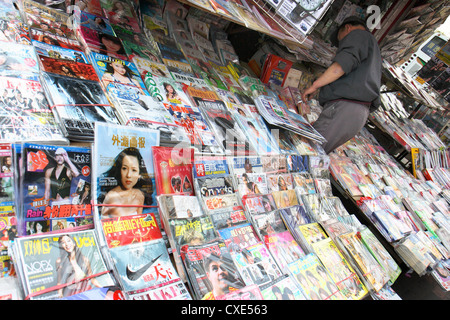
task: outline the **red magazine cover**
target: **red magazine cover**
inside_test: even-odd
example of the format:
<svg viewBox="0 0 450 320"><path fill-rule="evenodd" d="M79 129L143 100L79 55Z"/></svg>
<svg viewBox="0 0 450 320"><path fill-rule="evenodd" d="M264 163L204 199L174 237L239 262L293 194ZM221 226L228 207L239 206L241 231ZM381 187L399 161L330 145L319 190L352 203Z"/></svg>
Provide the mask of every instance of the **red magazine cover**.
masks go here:
<svg viewBox="0 0 450 320"><path fill-rule="evenodd" d="M156 187L158 195L167 194L180 194L194 196L193 179L193 174L192 174L194 158L194 148L163 147L157 146L152 147Z"/></svg>
<svg viewBox="0 0 450 320"><path fill-rule="evenodd" d="M112 248L137 243L145 242L162 238L162 234L156 220L153 212L141 214L102 219L101 222L105 239L109 248Z"/></svg>
<svg viewBox="0 0 450 320"><path fill-rule="evenodd" d="M289 71L293 64L293 62L272 54L268 53L265 61L262 74L260 78L263 83L267 84L269 82L279 86L283 86L286 79Z"/></svg>
<svg viewBox="0 0 450 320"><path fill-rule="evenodd" d="M90 64L83 63L69 60L52 58L47 56L39 55L40 64L43 71L54 73L65 76L82 79L95 81L99 81L98 75L95 71L94 67Z"/></svg>

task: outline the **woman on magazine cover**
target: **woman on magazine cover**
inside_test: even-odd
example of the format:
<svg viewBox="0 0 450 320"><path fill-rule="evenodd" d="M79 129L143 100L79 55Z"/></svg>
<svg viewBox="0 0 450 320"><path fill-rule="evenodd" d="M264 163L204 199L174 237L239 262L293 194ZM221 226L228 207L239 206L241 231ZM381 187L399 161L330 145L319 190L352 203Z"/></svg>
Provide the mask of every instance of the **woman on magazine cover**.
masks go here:
<svg viewBox="0 0 450 320"><path fill-rule="evenodd" d="M113 165L104 175L104 177L111 177L116 180L117 185L112 187L104 196L103 204L109 206L103 206L101 211L102 217L112 217L125 216L135 214L141 214L143 211L143 205L148 205L152 203L151 192L145 189L152 188L152 184L147 172L144 161L138 149L130 147L120 152L116 158Z"/></svg>
<svg viewBox="0 0 450 320"><path fill-rule="evenodd" d="M58 242L60 251L60 257L56 260L57 284L58 285L73 283L62 288L58 289L58 295L60 298L74 295L91 289L92 288L89 282L94 286L100 288L102 287L96 278L92 278L89 280L82 280L85 278L93 275L89 259L84 255L78 247L76 242L72 237L67 234L59 236Z"/></svg>

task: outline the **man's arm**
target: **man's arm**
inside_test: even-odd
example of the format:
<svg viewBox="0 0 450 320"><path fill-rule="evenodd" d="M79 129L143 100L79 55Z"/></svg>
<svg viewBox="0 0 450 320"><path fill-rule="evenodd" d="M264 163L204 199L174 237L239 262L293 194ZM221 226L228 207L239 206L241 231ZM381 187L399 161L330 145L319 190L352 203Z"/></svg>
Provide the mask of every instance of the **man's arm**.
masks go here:
<svg viewBox="0 0 450 320"><path fill-rule="evenodd" d="M320 88L326 85L335 81L344 75L345 73L341 66L336 62L335 62L331 64L331 65L319 78L315 80L313 84L302 93L302 99L305 104L308 100L308 96L313 94Z"/></svg>

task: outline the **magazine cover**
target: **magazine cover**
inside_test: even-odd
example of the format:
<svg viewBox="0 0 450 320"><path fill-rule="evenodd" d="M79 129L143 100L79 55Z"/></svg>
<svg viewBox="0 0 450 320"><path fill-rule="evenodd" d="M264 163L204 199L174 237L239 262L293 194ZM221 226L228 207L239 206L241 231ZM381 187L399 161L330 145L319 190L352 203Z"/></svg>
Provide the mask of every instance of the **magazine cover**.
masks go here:
<svg viewBox="0 0 450 320"><path fill-rule="evenodd" d="M94 122L106 122L116 124L120 124L113 107L110 104L103 91L99 82L73 78L50 73L42 72L41 77L41 81L51 108L65 136L72 140L85 141L92 141L94 132Z"/></svg>
<svg viewBox="0 0 450 320"><path fill-rule="evenodd" d="M154 78L159 77L171 79L170 73L164 63L160 62L159 58L151 59L137 56L132 59L135 65L140 73L141 77L144 81L145 86L150 93L152 97L154 97L159 101L163 101L163 96L159 97L161 94L160 89L158 88Z"/></svg>
<svg viewBox="0 0 450 320"><path fill-rule="evenodd" d="M290 274L301 288L306 298L310 300L330 300L343 299L336 285L318 258L314 253L310 253L305 256L289 264L287 268Z"/></svg>
<svg viewBox="0 0 450 320"><path fill-rule="evenodd" d="M244 173L241 175L236 175L236 178L238 187L239 195L243 198L249 195L262 194L267 194L269 193L267 177L266 173Z"/></svg>
<svg viewBox="0 0 450 320"><path fill-rule="evenodd" d="M196 182L198 186L199 194L203 197L208 197L216 195L232 194L235 193L234 185L233 184L232 178L229 174L228 176L217 177L205 178L196 178Z"/></svg>
<svg viewBox="0 0 450 320"><path fill-rule="evenodd" d="M254 229L253 225L249 222L242 224L222 229L217 230L222 240L227 245L228 249L231 253L237 252L241 252L245 248L249 246L253 245L259 242L260 240Z"/></svg>
<svg viewBox="0 0 450 320"><path fill-rule="evenodd" d="M369 250L384 270L387 273L392 284L395 283L396 279L398 278L402 271L400 267L389 253L371 231L366 227L360 231L361 240L364 244Z"/></svg>
<svg viewBox="0 0 450 320"><path fill-rule="evenodd" d="M164 217L169 220L171 219L188 218L193 218L198 217L204 215L202 210L198 199L196 196L180 195L163 195L158 197L158 199L163 199L163 203L159 205L165 208L165 213L168 214Z"/></svg>
<svg viewBox="0 0 450 320"><path fill-rule="evenodd" d="M2 46L0 50L0 76L5 76L36 80L39 69L39 65L36 52L33 46L12 42L2 42Z"/></svg>
<svg viewBox="0 0 450 320"><path fill-rule="evenodd" d="M88 80L95 81L100 81L93 67L90 63L86 63L78 62L70 60L65 60L57 58L53 58L39 55L39 59L40 65L42 71L53 73L68 77Z"/></svg>
<svg viewBox="0 0 450 320"><path fill-rule="evenodd" d="M346 253L351 257L358 269L355 271L359 271L359 275L369 290L379 291L389 280L387 273L383 271L382 267L375 259L364 245L359 236L354 232L350 232L338 236L338 241L341 241Z"/></svg>
<svg viewBox="0 0 450 320"><path fill-rule="evenodd" d="M0 142L42 141L47 141L51 143L66 143L67 141L63 135L50 109L49 105L39 81L35 81L9 77L0 77L0 115L0 121L1 125L0 134Z"/></svg>
<svg viewBox="0 0 450 320"><path fill-rule="evenodd" d="M163 147L157 146L152 147L156 186L157 195L166 194L182 194L192 196L194 196L194 184L192 172L194 159L194 148Z"/></svg>
<svg viewBox="0 0 450 320"><path fill-rule="evenodd" d="M79 31L82 37L83 41L84 49L87 54L94 53L98 53L113 58L121 60L128 61L129 59L121 39L116 36L111 35L107 33L100 32L87 28L82 27Z"/></svg>
<svg viewBox="0 0 450 320"><path fill-rule="evenodd" d="M246 285L250 285L255 284L261 287L261 286L270 282L280 277L282 273L271 254L262 241L247 247L238 252L232 252L233 259Z"/></svg>
<svg viewBox="0 0 450 320"><path fill-rule="evenodd" d="M71 39L76 39L74 31L69 27L69 23L71 20L68 14L63 10L57 10L47 3L45 4L38 3L37 1L26 0L21 2L21 10L23 14L25 22L27 23L29 28L48 32L54 35Z"/></svg>
<svg viewBox="0 0 450 320"><path fill-rule="evenodd" d="M115 34L108 19L103 16L90 13L86 11L80 11L78 16L76 18L76 28L88 28L94 31L109 34L115 37Z"/></svg>
<svg viewBox="0 0 450 320"><path fill-rule="evenodd" d="M290 276L285 274L269 283L260 286L261 292L262 292L263 300L306 300L306 299L300 288Z"/></svg>
<svg viewBox="0 0 450 320"><path fill-rule="evenodd" d="M268 154L279 153L279 150L273 136L272 136L265 125L263 126L260 121L257 120L249 109L249 106L245 104L240 104L234 96L233 97L229 91L217 88L215 90L221 98L225 102L233 117L238 122L249 141L250 145L254 147L256 152L261 155Z"/></svg>
<svg viewBox="0 0 450 320"><path fill-rule="evenodd" d="M157 288L166 284L179 280L179 276L170 259L165 243L163 239L148 241L113 248L108 251L112 258L118 278L124 291L130 294L141 293L146 290Z"/></svg>
<svg viewBox="0 0 450 320"><path fill-rule="evenodd" d="M271 193L268 194L256 195L250 195L243 199L243 202L248 213L252 215L260 214L273 211L277 209L276 204Z"/></svg>
<svg viewBox="0 0 450 320"><path fill-rule="evenodd" d="M90 63L87 57L84 52L65 48L33 40L32 44L35 49L38 56L43 56L56 59L66 60L73 61L86 64Z"/></svg>
<svg viewBox="0 0 450 320"><path fill-rule="evenodd" d="M107 93L112 88L132 87L128 90L133 90L134 94L143 94L146 89L145 85L136 66L132 62L116 58L103 54L95 52L91 52L90 58L100 80Z"/></svg>
<svg viewBox="0 0 450 320"><path fill-rule="evenodd" d="M218 300L264 300L264 299L258 286L256 285L249 285L237 290L229 292L226 294L219 296L215 297L217 301Z"/></svg>
<svg viewBox="0 0 450 320"><path fill-rule="evenodd" d="M215 296L221 296L239 289L243 288L245 285L224 242L222 241L215 241L204 245L194 246L188 246L184 248L182 257L193 289L193 293L196 299L209 300L215 300Z"/></svg>
<svg viewBox="0 0 450 320"><path fill-rule="evenodd" d="M0 232L3 236L0 240L0 248L4 249L8 248L13 240L18 236L17 225L17 218L15 202L17 196L14 189L15 169L16 168L13 164L13 154L12 145L8 143L0 144L0 162L1 166L0 175Z"/></svg>
<svg viewBox="0 0 450 320"><path fill-rule="evenodd" d="M202 110L206 118L213 129L218 142L225 150L227 155L244 155L250 153L250 147L245 135L239 126L235 121L232 115L228 110L225 104L214 91L209 90L205 90L191 86L187 86L184 90L189 95L195 106Z"/></svg>
<svg viewBox="0 0 450 320"><path fill-rule="evenodd" d="M311 245L316 242L328 238L328 236L319 223L315 222L311 222L313 223L298 226L298 229L301 233L308 244Z"/></svg>
<svg viewBox="0 0 450 320"><path fill-rule="evenodd" d="M122 124L136 127L152 129L160 131L160 138L161 142L170 145L183 142L189 145L190 141L185 131L181 126L177 125L174 119L161 102L157 101L149 95L136 94L124 87L119 89L109 90L107 95L115 109Z"/></svg>
<svg viewBox="0 0 450 320"><path fill-rule="evenodd" d="M107 0L105 1L101 1L101 5L103 10L103 16L107 17L112 25L116 25L123 26L128 25L131 29L135 30L139 30L138 20L136 16L136 12L131 2L129 1L117 1Z"/></svg>
<svg viewBox="0 0 450 320"><path fill-rule="evenodd" d="M330 237L312 244L314 251L328 272L330 276L334 281L339 289L341 294L347 299L357 300L361 300L367 295L368 291L346 259Z"/></svg>
<svg viewBox="0 0 450 320"><path fill-rule="evenodd" d="M229 157L229 165L231 169L231 173L236 177L240 176L245 173L263 173L262 161L261 157L257 156L235 156L233 157Z"/></svg>
<svg viewBox="0 0 450 320"><path fill-rule="evenodd" d="M169 220L170 228L170 233L173 238L175 247L176 246L178 253L182 247L186 245L198 245L207 243L217 239L217 236L212 222L210 216L204 215L206 216L202 216L191 218L171 219Z"/></svg>
<svg viewBox="0 0 450 320"><path fill-rule="evenodd" d="M251 216L251 219L257 233L262 240L266 235L282 232L287 230L285 225L278 210L274 210L276 211L268 212Z"/></svg>
<svg viewBox="0 0 450 320"><path fill-rule="evenodd" d="M24 143L22 150L24 165L21 177L22 203L19 232L22 235L28 235L73 228L93 223L91 203L91 179L92 161L90 148L81 147L41 145Z"/></svg>
<svg viewBox="0 0 450 320"><path fill-rule="evenodd" d="M297 195L301 196L302 195L312 194L316 193L316 190L313 178L312 177L308 172L300 172L296 173L292 173L292 175Z"/></svg>
<svg viewBox="0 0 450 320"><path fill-rule="evenodd" d="M210 217L216 230L218 230L242 224L248 222L247 218L243 209L241 206L238 206L233 208L215 212L209 216Z"/></svg>
<svg viewBox="0 0 450 320"><path fill-rule="evenodd" d="M94 230L87 230L78 232L62 233L51 235L36 235L16 239L18 257L24 269L18 270L24 287L25 296L33 300L47 300L68 297L95 288L104 288L116 285L115 281L103 259Z"/></svg>
<svg viewBox="0 0 450 320"><path fill-rule="evenodd" d="M154 214L150 212L150 213L141 214L102 219L101 222L103 234L107 244L108 248L115 248L121 246L126 246L131 244L145 242L160 239L162 238L162 234L155 217Z"/></svg>
<svg viewBox="0 0 450 320"><path fill-rule="evenodd" d="M32 40L52 45L59 46L63 48L81 51L83 50L83 46L78 40L55 34L48 31L44 31L36 29L30 29L30 35Z"/></svg>
<svg viewBox="0 0 450 320"><path fill-rule="evenodd" d="M75 0L74 3L75 6L78 7L78 10L86 12L97 15L102 15L103 13L101 6L101 0ZM67 8L67 12L68 12L72 9L71 8Z"/></svg>
<svg viewBox="0 0 450 320"><path fill-rule="evenodd" d="M264 236L264 242L282 271L286 265L304 256L305 253L293 237L290 231L284 231L279 233L274 233Z"/></svg>
<svg viewBox="0 0 450 320"><path fill-rule="evenodd" d="M235 207L240 206L240 202L236 193L226 194L220 195L222 194L206 197L201 197L202 204L208 214L212 214L216 212L222 211L225 209L231 209Z"/></svg>
<svg viewBox="0 0 450 320"><path fill-rule="evenodd" d="M199 108L192 104L189 98L184 92L178 83L171 79L163 77L153 77L154 85L150 85L148 91L155 97L162 102L175 121L175 123L183 128L190 139L191 145L195 147L197 152L216 154L223 154L223 150L217 141L211 128L207 123ZM151 84L147 81L147 85Z"/></svg>
<svg viewBox="0 0 450 320"><path fill-rule="evenodd" d="M7 42L13 42L30 45L31 41L29 37L28 26L24 21L19 10L15 7L15 3L8 0L0 0L2 10L0 12L0 20L2 24L6 25L6 30L0 33L0 40Z"/></svg>
<svg viewBox="0 0 450 320"><path fill-rule="evenodd" d="M126 39L122 38L122 42L126 53L130 61L136 64L135 58L139 58L157 62L162 64L162 59L160 55L159 51L150 44L151 43L144 34L134 34L132 39Z"/></svg>
<svg viewBox="0 0 450 320"><path fill-rule="evenodd" d="M295 191L295 190L291 189L290 190L280 191L276 191L272 192L272 194L278 209L286 208L289 207L294 206L299 204L298 201Z"/></svg>
<svg viewBox="0 0 450 320"><path fill-rule="evenodd" d="M305 209L303 203L298 205L286 208L279 209L279 212L287 228L295 238L298 242L300 238L298 233L299 231L298 226L311 223L314 221L307 213Z"/></svg>
<svg viewBox="0 0 450 320"><path fill-rule="evenodd" d="M283 191L294 188L292 174L288 173L269 173L268 175L267 173L268 186L269 192L278 191Z"/></svg>
<svg viewBox="0 0 450 320"><path fill-rule="evenodd" d="M177 44L175 40L166 36L164 37L155 38L159 50L163 61L171 73L174 73L189 76L195 76L189 62L182 51L179 49Z"/></svg>
<svg viewBox="0 0 450 320"><path fill-rule="evenodd" d="M96 123L93 152L95 156L94 175L94 202L98 209L98 215L100 219L112 217L117 217L150 212L155 212L157 207L155 181L152 152L150 147L159 145L159 131L100 123Z"/></svg>

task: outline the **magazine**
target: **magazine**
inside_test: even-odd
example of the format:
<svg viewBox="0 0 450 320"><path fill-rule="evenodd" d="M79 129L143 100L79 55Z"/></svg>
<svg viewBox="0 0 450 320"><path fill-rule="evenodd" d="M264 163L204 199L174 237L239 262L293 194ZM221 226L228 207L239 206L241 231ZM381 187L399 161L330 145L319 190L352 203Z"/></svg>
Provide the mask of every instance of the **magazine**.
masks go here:
<svg viewBox="0 0 450 320"><path fill-rule="evenodd" d="M4 31L0 33L0 40L6 42L14 42L29 45L32 43L29 37L28 26L22 17L20 11L15 7L15 3L8 0L2 0L1 2L0 20L3 25L4 22L7 26L9 32L4 32Z"/></svg>
<svg viewBox="0 0 450 320"><path fill-rule="evenodd" d="M68 143L60 129L52 113L40 82L18 78L6 77L0 77L0 113L0 121L1 125L0 134L0 142L14 142L29 141L55 143L61 144Z"/></svg>
<svg viewBox="0 0 450 320"><path fill-rule="evenodd" d="M278 210L274 211L251 216L251 220L259 237L262 239L266 236L274 233L278 233L287 230L285 225Z"/></svg>
<svg viewBox="0 0 450 320"><path fill-rule="evenodd" d="M106 122L114 124L120 124L113 107L111 106L98 81L92 81L73 78L50 73L42 72L41 77L41 81L53 113L65 136L71 140L78 141L92 141L94 134L94 122Z"/></svg>
<svg viewBox="0 0 450 320"><path fill-rule="evenodd" d="M283 87L285 82L287 78L288 73L293 64L293 62L283 58L270 53L268 53L265 59L261 76L261 81L266 84L272 84Z"/></svg>
<svg viewBox="0 0 450 320"><path fill-rule="evenodd" d="M129 59L123 44L120 38L103 32L98 32L94 30L87 28L82 27L80 30L81 35L81 39L83 40L84 51L89 55L93 53L98 53L113 58L121 60L128 61Z"/></svg>
<svg viewBox="0 0 450 320"><path fill-rule="evenodd" d="M104 89L108 92L115 89L120 89L125 87L132 91L134 95L139 94L144 94L145 86L138 70L134 63L122 59L118 59L107 55L95 52L91 52L90 58Z"/></svg>
<svg viewBox="0 0 450 320"><path fill-rule="evenodd" d="M169 219L170 234L173 239L173 243L178 253L182 247L188 245L195 245L204 244L217 239L216 231L209 215L199 216L200 217L187 218Z"/></svg>
<svg viewBox="0 0 450 320"><path fill-rule="evenodd" d="M192 172L194 157L194 149L192 148L164 147L156 146L152 148L156 185L156 191L158 195L165 194L183 194L193 196L194 194L194 184Z"/></svg>
<svg viewBox="0 0 450 320"><path fill-rule="evenodd" d="M216 136L216 139L220 145L224 148L227 155L244 155L249 153L250 147L245 135L239 126L234 120L232 115L227 108L225 104L214 91L209 90L205 90L191 86L187 86L184 90L190 97L194 105L202 111L208 121Z"/></svg>
<svg viewBox="0 0 450 320"><path fill-rule="evenodd" d="M222 241L215 241L204 245L194 246L187 246L182 253L182 258L188 274L195 298L205 300L215 300L215 296L220 296L244 287L245 285L224 242ZM214 278L214 270L221 268L221 276L217 282Z"/></svg>
<svg viewBox="0 0 450 320"><path fill-rule="evenodd" d="M361 240L381 266L388 275L391 283L393 284L400 275L402 271L400 267L389 253L375 236L370 230L370 229L366 227L358 232L361 236Z"/></svg>
<svg viewBox="0 0 450 320"><path fill-rule="evenodd" d="M253 225L249 222L217 230L219 235L222 240L227 245L228 249L231 253L237 252L241 252L245 248L249 246L253 245L260 241L260 239L256 233Z"/></svg>
<svg viewBox="0 0 450 320"><path fill-rule="evenodd" d="M236 177L239 194L241 198L245 198L249 195L262 194L268 194L269 192L267 179L267 175L264 173L244 173L241 175L237 175Z"/></svg>
<svg viewBox="0 0 450 320"><path fill-rule="evenodd" d="M171 145L182 142L189 144L190 141L184 129L177 124L169 112L162 103L145 94L130 94L133 88L127 88L123 87L119 89L117 88L108 91L108 97L115 108L121 123L136 127L152 129L160 131L160 139L162 144Z"/></svg>
<svg viewBox="0 0 450 320"><path fill-rule="evenodd" d="M228 101L223 99L226 103L234 118L236 119L249 140L249 143L256 148L256 152L261 155L268 154L278 153L278 148L275 140L265 125L254 116L250 110L248 105L239 103L234 97L228 97ZM218 92L219 96L224 96L223 92L230 92L216 88L216 92Z"/></svg>
<svg viewBox="0 0 450 320"><path fill-rule="evenodd" d="M260 214L273 211L277 209L275 202L271 193L268 194L255 195L248 195L243 201L246 209L249 214L252 215Z"/></svg>
<svg viewBox="0 0 450 320"><path fill-rule="evenodd" d="M274 258L281 270L284 270L287 265L292 262L304 256L306 254L303 250L298 244L289 231L284 231L279 233L275 233L264 236L264 242Z"/></svg>
<svg viewBox="0 0 450 320"><path fill-rule="evenodd" d="M0 176L0 219L2 226L2 230L3 236L0 240L0 249L7 249L18 235L17 224L17 211L15 203L18 193L16 196L15 187L15 172L17 168L13 163L13 148L12 144L7 143L3 144L0 144L0 161L1 165Z"/></svg>
<svg viewBox="0 0 450 320"><path fill-rule="evenodd" d="M40 42L56 46L59 46L63 48L75 50L79 51L83 51L82 43L75 39L69 38L52 33L48 31L44 31L32 28L30 31L31 40Z"/></svg>
<svg viewBox="0 0 450 320"><path fill-rule="evenodd" d="M253 245L244 248L239 252L233 252L231 253L236 266L246 285L250 285L255 284L259 286L265 285L278 278L282 275L282 272L276 263L270 252L264 244L261 241Z"/></svg>
<svg viewBox="0 0 450 320"><path fill-rule="evenodd" d="M139 242L145 242L160 239L162 238L162 234L155 217L153 213L147 213L143 214L101 219L102 232L107 244L108 248L115 248L120 246L124 246Z"/></svg>
<svg viewBox="0 0 450 320"><path fill-rule="evenodd" d="M341 235L337 238L340 242L346 253L352 260L351 261L355 264L357 269L355 271L359 272L360 279L365 283L366 287L370 290L379 291L389 280L387 273L383 270L381 266L371 254L369 250L365 246L359 236L354 231L347 233Z"/></svg>
<svg viewBox="0 0 450 320"><path fill-rule="evenodd" d="M20 180L22 200L23 205L20 211L18 231L20 235L31 235L63 230L89 225L93 226L93 218L91 204L91 185L92 157L90 148L81 147L42 145L24 143L22 150L23 172Z"/></svg>
<svg viewBox="0 0 450 320"><path fill-rule="evenodd" d="M164 240L159 239L157 240L140 242L113 248L109 250L119 280L124 291L130 295L137 294L142 295L146 291L164 286L180 279L177 272L170 259Z"/></svg>
<svg viewBox="0 0 450 320"><path fill-rule="evenodd" d="M56 59L66 60L73 61L81 63L90 63L87 57L84 52L65 48L33 40L32 44L35 49L38 56L43 56Z"/></svg>
<svg viewBox="0 0 450 320"><path fill-rule="evenodd" d="M267 284L261 285L260 287L262 294L264 300L306 300L306 299L300 288L291 277L290 275L284 274L273 281Z"/></svg>
<svg viewBox="0 0 450 320"><path fill-rule="evenodd" d="M90 63L85 63L69 60L65 60L58 58L54 58L41 55L39 57L39 61L42 72L43 71L73 78L88 80L93 81L100 81L93 67Z"/></svg>
<svg viewBox="0 0 450 320"><path fill-rule="evenodd" d="M94 31L109 34L115 36L114 30L113 30L111 25L108 19L101 15L90 13L86 11L81 11L76 13L76 20L74 21L75 27L80 29L87 28ZM84 35L83 31L79 31L83 35Z"/></svg>
<svg viewBox="0 0 450 320"><path fill-rule="evenodd" d="M290 190L280 191L276 191L272 192L272 194L278 209L281 209L297 205L299 204L298 201L295 191L295 190L291 189Z"/></svg>
<svg viewBox="0 0 450 320"><path fill-rule="evenodd" d="M243 208L241 206L237 206L230 209L219 210L210 215L210 217L216 230L218 230L226 228L231 227L245 223L249 222L248 221Z"/></svg>
<svg viewBox="0 0 450 320"><path fill-rule="evenodd" d="M103 288L114 286L116 282L102 256L96 235L94 230L84 230L86 231L69 232L50 235L35 235L16 239L16 247L15 251L17 255L16 260L21 262L18 267L19 278L23 286L25 297L32 300L47 300L67 297L95 288Z"/></svg>
<svg viewBox="0 0 450 320"><path fill-rule="evenodd" d="M36 52L33 46L12 42L2 42L2 47L0 53L0 76L13 77L33 80L37 80L39 71L39 64Z"/></svg>
<svg viewBox="0 0 450 320"><path fill-rule="evenodd" d="M294 187L292 174L288 173L269 173L271 174L267 174L268 186L268 188L270 192L277 191L282 191L295 188Z"/></svg>
<svg viewBox="0 0 450 320"><path fill-rule="evenodd" d="M183 128L188 136L192 146L196 148L196 152L200 152L208 154L223 154L223 151L210 127L199 109L191 103L189 98L184 92L177 82L171 79L163 77L153 77L154 83L148 90L153 94L151 95L163 103L165 107L174 119L175 123Z"/></svg>
<svg viewBox="0 0 450 320"><path fill-rule="evenodd" d="M334 281L342 294L346 299L361 300L367 295L368 291L346 259L331 238L326 238L312 244L312 248L328 272L330 276Z"/></svg>
<svg viewBox="0 0 450 320"><path fill-rule="evenodd" d="M157 216L156 211L157 206L154 169L151 147L159 145L159 131L101 123L96 123L93 151L94 157L93 178L94 201L96 217L100 219L152 212Z"/></svg>
<svg viewBox="0 0 450 320"><path fill-rule="evenodd" d="M310 300L329 300L344 299L340 293L338 288L315 253L309 253L303 257L289 264L288 265L287 269L289 273L295 280L302 290L306 298Z"/></svg>

